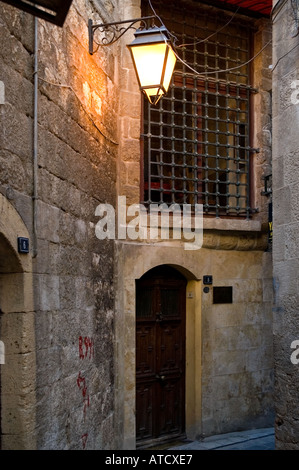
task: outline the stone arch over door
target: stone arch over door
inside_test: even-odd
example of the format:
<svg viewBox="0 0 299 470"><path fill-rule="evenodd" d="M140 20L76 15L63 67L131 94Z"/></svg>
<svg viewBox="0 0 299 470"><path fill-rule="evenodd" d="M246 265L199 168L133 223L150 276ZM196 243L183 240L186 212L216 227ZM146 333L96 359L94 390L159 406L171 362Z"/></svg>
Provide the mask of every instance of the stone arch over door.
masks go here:
<svg viewBox="0 0 299 470"><path fill-rule="evenodd" d="M124 245L118 252L119 259L118 294L117 304L118 318L116 329L116 358L118 366L118 387L116 391L116 404L117 420L119 424L119 436L122 436L122 441L118 444L124 449L136 449L136 443L135 415L136 397L135 391L136 383L136 280L140 279L147 271L160 265L171 266L180 272L187 279L186 296L186 373L185 378L186 388L185 401L186 437L193 439L200 434L201 430L201 281L198 271L194 270L194 257L184 252L174 254L173 248L160 250L155 247L133 246Z"/></svg>
<svg viewBox="0 0 299 470"><path fill-rule="evenodd" d="M26 227L20 216L4 196L0 194L0 336L0 340L4 343L5 353L4 364L0 365L1 387L1 450L34 450L36 446L34 433L35 427L35 325L34 318L32 260L31 254L19 254L17 244L18 237L30 238Z"/></svg>

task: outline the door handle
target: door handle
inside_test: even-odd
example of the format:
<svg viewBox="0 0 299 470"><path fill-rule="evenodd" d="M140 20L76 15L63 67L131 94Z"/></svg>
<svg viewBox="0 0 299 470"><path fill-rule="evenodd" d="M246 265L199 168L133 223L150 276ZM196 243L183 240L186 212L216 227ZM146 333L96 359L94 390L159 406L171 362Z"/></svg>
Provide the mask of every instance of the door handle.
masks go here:
<svg viewBox="0 0 299 470"><path fill-rule="evenodd" d="M156 315L156 322L161 322L163 319L162 312L157 312Z"/></svg>
<svg viewBox="0 0 299 470"><path fill-rule="evenodd" d="M163 375L160 375L158 374L154 377L159 380L163 381L167 378Z"/></svg>

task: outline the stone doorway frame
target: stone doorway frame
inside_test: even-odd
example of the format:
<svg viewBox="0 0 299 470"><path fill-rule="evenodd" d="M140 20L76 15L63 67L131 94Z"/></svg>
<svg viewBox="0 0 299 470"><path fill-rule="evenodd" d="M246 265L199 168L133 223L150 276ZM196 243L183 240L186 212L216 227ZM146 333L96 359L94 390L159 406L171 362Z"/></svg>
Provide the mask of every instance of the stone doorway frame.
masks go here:
<svg viewBox="0 0 299 470"><path fill-rule="evenodd" d="M23 221L17 211L1 193L0 195L0 242L3 248L2 262L0 268L0 338L5 347L5 364L0 366L1 382L1 413L2 427L1 446L3 450L36 450L35 428L36 388L35 326L32 258L31 254L18 254L17 237L25 237L30 239L28 231Z"/></svg>
<svg viewBox="0 0 299 470"><path fill-rule="evenodd" d="M118 247L118 266L117 285L115 342L116 374L116 389L115 398L116 420L116 433L119 437L118 448L128 450L136 449L135 426L135 389L136 385L135 364L135 327L136 323L135 310L136 289L135 281L152 268L162 265L168 265L180 271L187 278L186 297L186 393L185 402L186 434L189 439L194 439L201 434L201 378L202 374L201 367L202 322L201 299L202 283L192 269L192 256L188 257L182 249L180 264L170 255L168 250L156 250L152 258L149 253L154 248L123 245ZM173 253L172 247L169 252Z"/></svg>

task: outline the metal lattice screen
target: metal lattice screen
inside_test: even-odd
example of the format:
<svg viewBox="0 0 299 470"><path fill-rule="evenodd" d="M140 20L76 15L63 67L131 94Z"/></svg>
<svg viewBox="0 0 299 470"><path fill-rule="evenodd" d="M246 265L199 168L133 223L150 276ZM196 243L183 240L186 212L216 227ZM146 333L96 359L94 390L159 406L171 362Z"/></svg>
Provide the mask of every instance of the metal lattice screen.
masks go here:
<svg viewBox="0 0 299 470"><path fill-rule="evenodd" d="M250 96L253 90L250 85L250 60L251 25L240 21L237 16L233 18L214 9L200 9L195 12L185 8L164 9L159 2L157 8L166 26L176 37L177 51L184 63L178 60L172 85L167 95L154 107L145 102L144 106L143 149L144 180L143 187L143 202L147 204L154 203L203 204L205 214L249 217L250 211L249 185L251 153L255 150L250 147Z"/></svg>

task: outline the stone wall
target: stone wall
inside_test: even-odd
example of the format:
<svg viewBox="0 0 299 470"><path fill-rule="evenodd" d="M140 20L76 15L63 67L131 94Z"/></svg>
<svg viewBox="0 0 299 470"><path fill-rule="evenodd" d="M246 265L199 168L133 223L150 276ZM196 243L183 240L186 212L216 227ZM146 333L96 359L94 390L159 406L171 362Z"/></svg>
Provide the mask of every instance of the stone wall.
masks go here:
<svg viewBox="0 0 299 470"><path fill-rule="evenodd" d="M135 281L153 267L165 264L174 266L186 275L188 282L187 291L195 292L194 281L199 294L195 301L195 312L189 312L190 298L186 298L187 330L191 332L186 338L186 432L188 438L193 439L214 434L237 430L273 426L273 360L272 337L272 291L268 289L272 274L271 267L271 254L258 250L234 250L202 248L194 252L188 252L170 242L167 246L147 246L120 243L118 249L118 274L117 315L122 318L122 334L118 336L119 357L118 361L119 405L123 407L123 419L126 448L135 448L135 415L133 411L135 404ZM213 286L233 286L233 302L229 304L221 304L217 305L213 303ZM213 275L213 283L209 288L209 292L204 293L202 280L204 275ZM189 409L196 410L189 416Z"/></svg>
<svg viewBox="0 0 299 470"><path fill-rule="evenodd" d="M153 267L164 264L174 266L186 273L189 288L195 283L200 295L196 300L192 320L188 319L188 299L186 299L187 319L187 331L192 331L197 339L187 338L186 411L186 435L192 439L211 434L251 428L272 426L274 420L273 397L272 284L272 254L267 252L268 208L269 199L261 194L264 189L264 177L271 172L271 89L271 28L268 20L257 20L253 55L264 49L254 62L253 79L257 92L252 100L254 120L254 146L260 150L254 155L253 206L256 210L250 221L208 218L204 220L203 246L199 251L186 252L179 242L159 240L156 244L130 240L118 241L116 279L117 284L116 311L116 328L118 376L117 399L120 432L124 437L124 448L135 448L135 281ZM132 86L137 86L130 63L126 61L123 69L125 77L131 77L132 81L124 80L121 91L124 105L120 114L125 144L120 150L118 195L127 196L127 205L140 202L139 176L140 147L139 134L139 123L134 117L140 108L140 95L132 90ZM213 286L233 286L233 305L213 305L212 285L208 294L203 293L202 277L206 275L213 275ZM140 2L134 2L130 17L140 17ZM130 107L127 100L130 93Z"/></svg>
<svg viewBox="0 0 299 470"><path fill-rule="evenodd" d="M36 449L107 449L113 447L114 373L113 355L114 327L114 250L112 242L99 242L95 235L95 210L99 203L114 203L116 186L116 157L118 149L117 107L118 91L115 84L117 73L111 51L106 50L92 57L88 51L88 18L96 22L108 20L100 16L113 14L115 2L87 2L83 0L74 0L63 29L38 19L38 78L37 147L34 147L34 44L35 22L32 16L4 4L0 4L0 31L2 47L0 53L0 80L4 83L5 101L1 107L0 136L0 189L24 221L29 232L30 254L25 256L33 256L36 365ZM6 448L19 448L20 440L12 438L4 440ZM6 393L5 384L2 380L2 393ZM9 369L9 361L3 367ZM35 154L37 172L34 165Z"/></svg>
<svg viewBox="0 0 299 470"><path fill-rule="evenodd" d="M294 14L291 3L278 1L273 14L273 135L273 196L274 218L273 253L273 264L275 293L274 314L275 385L276 427L276 443L277 449L289 450L299 450L298 381L298 355L296 351L299 343L292 343L299 340L298 315L298 270L299 266L298 253L298 199L299 195L298 136L299 117L298 110L298 71L299 61L298 46L299 42Z"/></svg>
<svg viewBox="0 0 299 470"><path fill-rule="evenodd" d="M38 20L38 113L34 116L34 50L35 22L33 17L6 5L0 5L0 80L4 85L0 89L0 190L7 203L23 221L30 243L30 258L33 263L33 304L28 304L32 330L30 374L30 399L26 401L23 396L27 381L15 380L17 391L13 409L24 408L17 436L8 434L2 444L8 449L28 448L47 449L135 449L135 281L151 268L160 264L172 264L185 271L189 287L196 290L198 297L189 313L187 330L196 332L194 342L187 338L188 349L187 394L187 411L187 431L192 438L214 433L270 425L272 420L271 253L267 253L267 199L261 195L263 177L270 169L270 101L269 52L266 48L255 65L255 85L259 90L253 101L256 118L255 143L261 150L255 157L255 213L250 221L206 219L203 248L195 253L187 253L180 244L148 244L104 240L100 241L95 237L96 207L102 202L116 207L116 195L127 196L127 204L139 203L140 163L140 115L141 97L126 44L133 38L132 31L110 48L101 48L92 57L88 52L87 22L90 17L97 23L140 17L140 0L121 1L113 0L74 0L63 29ZM233 286L234 302L228 306L213 305L212 292L202 293L202 278L204 274L212 275L216 286ZM255 44L256 52L268 42L269 24L259 21ZM8 362L0 367L21 376L26 372L29 341L25 337L22 352L25 363L16 372ZM9 322L1 288L2 328ZM8 347L8 338L14 328L0 329L1 340ZM6 374L1 368L2 394L7 394ZM4 279L0 256L0 284L8 286ZM19 283L11 283L11 291L20 289ZM27 429L37 434L24 439ZM34 133L36 121L38 134Z"/></svg>

